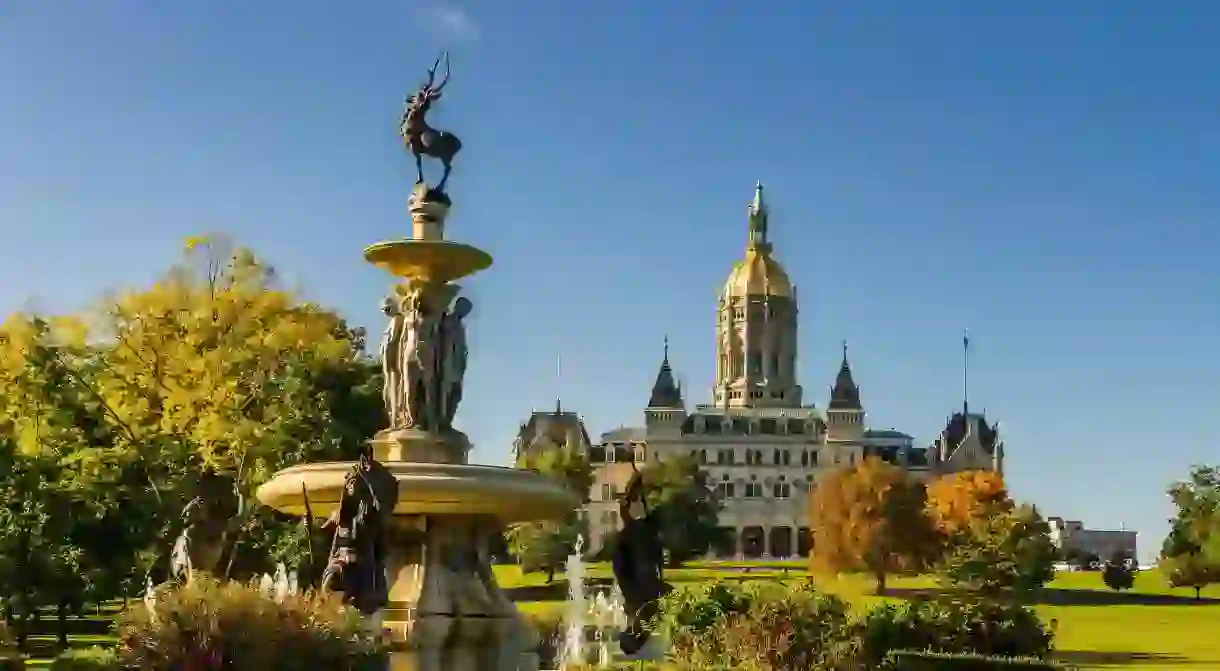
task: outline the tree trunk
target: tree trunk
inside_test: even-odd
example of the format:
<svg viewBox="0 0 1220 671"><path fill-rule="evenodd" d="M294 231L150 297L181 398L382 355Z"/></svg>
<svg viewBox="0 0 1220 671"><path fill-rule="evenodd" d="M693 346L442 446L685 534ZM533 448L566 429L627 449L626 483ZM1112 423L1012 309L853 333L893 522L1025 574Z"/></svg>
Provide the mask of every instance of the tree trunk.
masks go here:
<svg viewBox="0 0 1220 671"><path fill-rule="evenodd" d="M1195 600L1197 601L1201 600L1201 587L1199 586L1195 586L1194 588L1196 592Z"/></svg>
<svg viewBox="0 0 1220 671"><path fill-rule="evenodd" d="M874 574L876 582L876 589L875 594L879 596L886 594L886 581L887 577L886 573L882 571L879 571Z"/></svg>
<svg viewBox="0 0 1220 671"><path fill-rule="evenodd" d="M68 648L67 612L69 607L65 598L61 598L57 605L58 643L61 651Z"/></svg>
<svg viewBox="0 0 1220 671"><path fill-rule="evenodd" d="M556 568L553 564L548 566L547 571L547 583L550 584L554 582L556 572Z"/></svg>

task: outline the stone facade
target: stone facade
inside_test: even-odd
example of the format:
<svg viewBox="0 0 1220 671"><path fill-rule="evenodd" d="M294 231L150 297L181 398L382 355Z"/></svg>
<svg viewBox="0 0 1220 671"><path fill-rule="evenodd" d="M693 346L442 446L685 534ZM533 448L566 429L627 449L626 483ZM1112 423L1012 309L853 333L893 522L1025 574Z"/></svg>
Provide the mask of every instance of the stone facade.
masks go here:
<svg viewBox="0 0 1220 671"><path fill-rule="evenodd" d="M1102 563L1116 556L1133 560L1137 558L1137 532L1124 529L1112 530L1088 529L1083 526L1082 522L1066 520L1058 517L1050 517L1046 519L1050 529L1050 538L1055 545L1063 554L1074 554L1082 556L1096 556Z"/></svg>

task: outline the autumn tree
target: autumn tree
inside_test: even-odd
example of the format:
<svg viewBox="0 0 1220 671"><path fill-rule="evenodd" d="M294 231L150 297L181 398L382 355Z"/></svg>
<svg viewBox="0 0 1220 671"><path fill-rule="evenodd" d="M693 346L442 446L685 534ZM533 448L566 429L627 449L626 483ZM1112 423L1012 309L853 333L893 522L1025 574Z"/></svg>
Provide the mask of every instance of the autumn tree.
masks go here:
<svg viewBox="0 0 1220 671"><path fill-rule="evenodd" d="M677 567L688 560L705 555L717 539L719 514L721 505L708 485L707 475L695 460L685 455L677 455L648 463L641 471L649 504L659 523L660 538L665 551L667 567Z"/></svg>
<svg viewBox="0 0 1220 671"><path fill-rule="evenodd" d="M1211 584L1220 582L1220 467L1199 466L1193 468L1189 479L1172 485L1168 492L1177 512L1171 523L1170 533L1163 544L1159 566L1173 587L1193 587L1197 598L1201 598L1202 589Z"/></svg>
<svg viewBox="0 0 1220 671"><path fill-rule="evenodd" d="M968 470L938 477L927 485L927 511L937 530L948 537L967 530L975 520L1000 512L1012 510L1013 504L1001 474L990 470Z"/></svg>
<svg viewBox="0 0 1220 671"><path fill-rule="evenodd" d="M926 496L924 487L911 479L900 469L873 456L858 463L836 469L820 480L809 501L810 529L813 541L810 555L811 569L820 573L867 572L876 579L878 593L884 593L887 577L891 574L923 570L933 557L935 537L925 512Z"/></svg>

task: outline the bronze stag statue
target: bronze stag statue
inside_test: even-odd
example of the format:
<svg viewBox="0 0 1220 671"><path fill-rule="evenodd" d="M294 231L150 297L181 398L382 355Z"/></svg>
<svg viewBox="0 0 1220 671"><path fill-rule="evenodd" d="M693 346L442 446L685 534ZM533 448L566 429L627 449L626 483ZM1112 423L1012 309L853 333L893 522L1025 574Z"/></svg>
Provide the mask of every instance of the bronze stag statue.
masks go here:
<svg viewBox="0 0 1220 671"><path fill-rule="evenodd" d="M415 158L418 176L417 183L424 183L422 160L425 155L440 160L443 166L443 176L433 191L441 194L452 169L452 161L462 146L461 140L453 133L433 128L427 122L427 115L435 101L442 97L442 91L450 76L449 54L445 51L428 71L426 83L408 98L400 127L400 133ZM439 84L434 83L436 72L443 59L445 66L445 73Z"/></svg>

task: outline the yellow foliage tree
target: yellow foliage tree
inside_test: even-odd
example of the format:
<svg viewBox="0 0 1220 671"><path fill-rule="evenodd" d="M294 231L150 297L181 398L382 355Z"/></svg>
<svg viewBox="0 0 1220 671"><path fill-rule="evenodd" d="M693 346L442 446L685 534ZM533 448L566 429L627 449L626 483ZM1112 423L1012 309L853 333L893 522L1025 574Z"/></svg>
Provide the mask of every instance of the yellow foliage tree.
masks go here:
<svg viewBox="0 0 1220 671"><path fill-rule="evenodd" d="M241 497L252 503L253 490L278 468L301 461L352 458L356 447L385 422L376 388L375 364L363 355L363 333L348 328L335 313L305 302L278 283L274 273L251 252L211 237L189 239L183 259L151 287L127 290L102 300L98 309L83 316L47 319L16 314L0 331L0 383L7 389L29 389L0 399L0 429L14 436L25 453L68 442L48 439L54 431L87 433L61 461L99 491L112 493L130 528L141 527L141 538L130 542L150 550L137 561L145 571L166 555L174 534L180 530L177 518L204 468L232 478ZM276 520L247 504L242 524L265 527L258 534L250 533L250 544L269 538L267 551L281 552L280 536L262 532ZM66 412L63 395L51 404L39 395L58 387L39 380L49 375L60 375L62 385L80 396L80 411ZM78 420L82 413L98 419L96 427ZM144 515L147 529L133 519ZM58 404L58 412L43 411Z"/></svg>
<svg viewBox="0 0 1220 671"><path fill-rule="evenodd" d="M968 530L973 521L985 516L1009 512L1015 505L1009 495L1002 474L987 470L969 470L942 476L929 483L927 487L927 512L937 530L945 535L953 535Z"/></svg>
<svg viewBox="0 0 1220 671"><path fill-rule="evenodd" d="M319 369L352 358L352 343L336 314L299 301L293 294L277 286L273 272L246 249L231 250L224 242L197 238L189 241L185 260L150 289L126 291L109 300L97 316L97 336L109 342L93 380L100 401L139 457L170 456L190 460L202 467L238 476L244 486L263 481L281 459L281 431L299 421L302 369Z"/></svg>
<svg viewBox="0 0 1220 671"><path fill-rule="evenodd" d="M809 501L810 528L813 542L810 556L811 568L818 573L867 572L876 579L878 593L884 592L887 576L896 573L922 570L932 558L936 546L934 534L924 513L925 499L924 487L908 478L902 470L879 459L870 457L855 465L838 468L820 481Z"/></svg>

